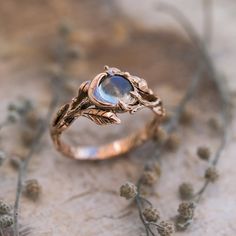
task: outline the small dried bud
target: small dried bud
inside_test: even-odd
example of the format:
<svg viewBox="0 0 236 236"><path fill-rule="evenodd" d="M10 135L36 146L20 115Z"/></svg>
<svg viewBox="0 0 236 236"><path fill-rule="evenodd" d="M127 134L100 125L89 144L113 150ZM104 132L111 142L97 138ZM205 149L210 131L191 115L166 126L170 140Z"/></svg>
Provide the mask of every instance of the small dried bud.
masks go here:
<svg viewBox="0 0 236 236"><path fill-rule="evenodd" d="M171 134L166 141L166 142L165 146L167 150L172 151L176 151L178 149L180 142L180 141L179 137L175 134Z"/></svg>
<svg viewBox="0 0 236 236"><path fill-rule="evenodd" d="M120 196L126 198L128 200L134 198L137 194L137 187L132 183L126 182L128 183L123 184L120 188Z"/></svg>
<svg viewBox="0 0 236 236"><path fill-rule="evenodd" d="M13 223L13 217L8 215L4 215L0 216L0 228L6 228L12 225Z"/></svg>
<svg viewBox="0 0 236 236"><path fill-rule="evenodd" d="M146 170L155 172L158 177L162 176L161 175L161 167L159 163L157 162L151 162L153 163L149 163L146 169Z"/></svg>
<svg viewBox="0 0 236 236"><path fill-rule="evenodd" d="M179 206L178 210L180 217L186 220L188 220L193 219L194 215L195 205L193 202L182 202Z"/></svg>
<svg viewBox="0 0 236 236"><path fill-rule="evenodd" d="M33 179L29 180L28 179L25 183L25 187L24 192L27 197L35 201L36 200L38 199L41 193L42 188L41 187L38 181L39 180Z"/></svg>
<svg viewBox="0 0 236 236"><path fill-rule="evenodd" d="M19 114L19 115L23 115L30 111L31 110L33 106L31 101L27 99L21 99L19 100L15 103L13 103L9 104L8 109L11 112L15 112Z"/></svg>
<svg viewBox="0 0 236 236"><path fill-rule="evenodd" d="M0 150L0 167L6 159L6 156L5 152L4 152Z"/></svg>
<svg viewBox="0 0 236 236"><path fill-rule="evenodd" d="M166 221L162 221L157 228L158 232L160 235L161 236L170 236L174 234L175 232L175 228L173 223L171 222Z"/></svg>
<svg viewBox="0 0 236 236"><path fill-rule="evenodd" d="M157 209L150 207L151 208L147 208L143 211L143 215L146 221L151 222L156 222L159 218L160 220L160 215L158 211L157 210Z"/></svg>
<svg viewBox="0 0 236 236"><path fill-rule="evenodd" d="M10 111L8 114L7 120L11 123L14 123L19 120L19 114L14 111Z"/></svg>
<svg viewBox="0 0 236 236"><path fill-rule="evenodd" d="M207 170L205 172L205 178L211 182L215 182L219 177L219 174L216 168L212 166L212 167L207 168Z"/></svg>
<svg viewBox="0 0 236 236"><path fill-rule="evenodd" d="M219 122L216 118L211 118L208 120L208 124L210 128L214 131L218 132L221 131L222 128Z"/></svg>
<svg viewBox="0 0 236 236"><path fill-rule="evenodd" d="M162 128L158 128L153 137L154 141L155 141L160 144L161 144L166 140L167 136L167 135L166 131Z"/></svg>
<svg viewBox="0 0 236 236"><path fill-rule="evenodd" d="M207 147L199 147L197 150L197 155L198 155L200 159L207 161L209 160L211 153L210 154L210 149Z"/></svg>
<svg viewBox="0 0 236 236"><path fill-rule="evenodd" d="M180 118L179 120L181 124L186 125L188 125L192 123L193 119L193 114L192 110L188 109L186 109L181 113Z"/></svg>
<svg viewBox="0 0 236 236"><path fill-rule="evenodd" d="M181 199L185 200L190 199L193 197L194 193L193 185L190 183L185 182L183 183L179 186L179 192Z"/></svg>
<svg viewBox="0 0 236 236"><path fill-rule="evenodd" d="M145 170L142 175L141 177L141 181L144 185L148 185L150 186L156 183L156 182L158 178L157 174L153 171Z"/></svg>
<svg viewBox="0 0 236 236"><path fill-rule="evenodd" d="M6 202L4 200L0 200L0 214L9 214L11 210L11 206Z"/></svg>

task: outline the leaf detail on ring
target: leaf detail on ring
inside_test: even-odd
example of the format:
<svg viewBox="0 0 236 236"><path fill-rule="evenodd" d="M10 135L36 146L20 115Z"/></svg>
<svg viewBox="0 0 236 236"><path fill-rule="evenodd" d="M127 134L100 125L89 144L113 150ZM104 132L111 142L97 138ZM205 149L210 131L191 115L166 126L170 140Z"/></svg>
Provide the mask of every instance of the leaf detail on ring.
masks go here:
<svg viewBox="0 0 236 236"><path fill-rule="evenodd" d="M94 108L92 108L90 109L85 110L82 112L82 116L84 116L88 118L94 122L98 125L116 124L120 124L121 121L120 120L115 114L115 113L108 111L106 111Z"/></svg>
<svg viewBox="0 0 236 236"><path fill-rule="evenodd" d="M69 108L69 104L64 104L66 105L63 105L57 113L57 115L53 122L53 126L56 126L61 120L65 115L67 112Z"/></svg>

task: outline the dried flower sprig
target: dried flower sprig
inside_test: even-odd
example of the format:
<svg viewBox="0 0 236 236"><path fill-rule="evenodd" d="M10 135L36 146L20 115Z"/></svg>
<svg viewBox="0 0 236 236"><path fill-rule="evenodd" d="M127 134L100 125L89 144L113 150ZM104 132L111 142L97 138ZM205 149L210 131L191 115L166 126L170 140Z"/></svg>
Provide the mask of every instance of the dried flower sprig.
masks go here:
<svg viewBox="0 0 236 236"><path fill-rule="evenodd" d="M197 85L200 78L200 76L195 76L197 77L193 77L193 79L186 93L181 101L177 107L175 112L171 117L167 123L166 121L165 128L167 134L171 134L178 124L178 122L183 111L188 102L190 101L193 95ZM135 198L135 200L139 213L140 218L145 228L147 236L150 234L155 235L151 227L152 226L154 225L153 222L146 222L144 217L142 213L142 208L143 204L149 204L149 207L152 207L152 204L146 199L140 196L140 192L142 185L147 183L143 180L143 174L142 174L137 184L138 193L137 194ZM164 236L168 236L173 235L175 229L173 224L169 222L164 221L163 220L161 225L157 225L155 224L157 230L160 235ZM159 158L166 149L167 139L165 141L158 145L158 147L151 159L151 163L156 163L155 159ZM146 164L144 170L145 168L144 174L149 168L150 170L150 162L149 160ZM154 182L152 182L153 186ZM151 186L150 183L149 186Z"/></svg>
<svg viewBox="0 0 236 236"><path fill-rule="evenodd" d="M223 125L222 131L223 135L220 134L221 142L215 154L212 159L210 167L206 170L205 175L205 181L202 187L194 196L195 202L199 202L201 197L207 188L210 182L214 182L218 178L218 174L215 167L224 149L227 142L228 135L229 113L228 104L229 104L227 92L223 84L222 79L218 74L209 55L204 42L200 39L187 19L178 9L170 5L165 3L160 3L159 8L174 18L177 22L181 24L198 50L204 64L211 76L210 77L216 85L218 94L221 101L221 109L222 109L221 113ZM212 25L208 23L207 28L212 29ZM208 4L209 8L211 4ZM209 19L207 22L209 23Z"/></svg>
<svg viewBox="0 0 236 236"><path fill-rule="evenodd" d="M219 81L218 76L210 57L204 44L195 32L192 26L179 10L165 3L159 3L159 9L170 15L183 26L190 38L196 47L200 57L198 70L197 70L185 95L178 105L176 110L172 117L165 122L165 129L167 134L172 134L179 122L187 121L191 122L191 116L184 116L184 117L189 119L183 119L183 116L187 104L191 99L201 78L202 78L203 71L207 69L218 90L219 96L222 102L222 114L224 126L224 133L221 140L221 144L214 157L212 163L213 166L215 166L225 146L227 138L227 125L228 121L227 106L228 102L227 97L222 85ZM217 179L217 173L214 168L209 168L204 175L206 180L202 188L194 196L194 190L190 184L186 184L181 187L180 190L182 197L198 199L195 203L191 202L185 203L181 203L178 210L179 214L176 223L177 228L186 229L193 219L195 207L201 196L207 187L210 181L212 182ZM152 205L148 201L140 196L140 189L143 183L147 183L142 181L142 176L137 185L138 192L135 198L139 213L140 218L146 230L146 235L154 234L149 224L156 224L152 222L148 223L146 222L142 212L142 205L148 203L150 208ZM168 223L162 223L162 227L160 227L158 231L160 235L169 235L173 233L172 227L165 227ZM158 144L158 148L152 158L152 160L160 157L163 152L165 145L169 143L165 141ZM198 154L203 159L208 159L210 154L199 152ZM171 145L171 147L177 147L177 145Z"/></svg>
<svg viewBox="0 0 236 236"><path fill-rule="evenodd" d="M68 56L67 49L68 49L66 40L65 39L71 31L63 31L59 30L60 32L59 36L63 42L60 46L56 48L56 53L54 50L53 54L58 53L54 58L59 65L60 69L60 73L52 76L50 79L52 91L53 96L49 105L48 111L44 118L38 120L37 125L35 129L35 134L32 138L28 152L24 159L21 161L18 174L16 197L14 207L14 236L19 236L19 226L18 222L19 210L20 198L23 191L24 184L23 184L26 174L28 166L35 152L40 144L40 142L48 126L48 123L51 118L54 109L58 103L58 99L62 97L63 92L66 88L65 83L66 85L65 78L65 74L64 69L65 71L66 65L72 60ZM27 123L32 126L33 122L33 118L31 117L31 121ZM25 118L29 120L29 117Z"/></svg>
<svg viewBox="0 0 236 236"><path fill-rule="evenodd" d="M183 230L187 229L187 228L191 223L193 219L195 211L195 208L196 206L194 202L181 202L178 209L178 213L179 213L176 218L176 226L177 230Z"/></svg>
<svg viewBox="0 0 236 236"><path fill-rule="evenodd" d="M3 127L5 128L14 123L17 121L22 120L22 119L32 107L32 105L28 99L22 98L23 99L19 99L17 102L9 104L8 109L8 113L6 118L0 125L0 131ZM7 158L7 157L6 153L2 150L0 150L0 167L3 163Z"/></svg>
<svg viewBox="0 0 236 236"><path fill-rule="evenodd" d="M146 235L152 234L150 235L155 235L155 232L162 236L172 236L175 231L174 224L170 222L166 221L160 221L161 217L159 211L155 208L152 205L152 203L142 196L141 196L139 191L138 188L142 184L147 184L145 183L141 183L141 181L139 186L135 186L135 185L131 183L127 183L121 186L120 189L120 195L128 200L130 200L130 199L134 200L138 207L140 219L145 227L146 233Z"/></svg>

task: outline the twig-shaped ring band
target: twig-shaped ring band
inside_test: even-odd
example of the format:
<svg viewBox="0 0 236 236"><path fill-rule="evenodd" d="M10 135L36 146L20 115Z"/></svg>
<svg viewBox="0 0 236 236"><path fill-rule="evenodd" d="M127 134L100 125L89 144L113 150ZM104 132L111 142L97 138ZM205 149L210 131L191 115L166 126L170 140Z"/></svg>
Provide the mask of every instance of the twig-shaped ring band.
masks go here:
<svg viewBox="0 0 236 236"><path fill-rule="evenodd" d="M82 83L79 88L78 95L73 98L71 102L64 105L60 108L52 122L50 131L53 142L57 150L69 158L81 160L99 160L111 158L123 154L140 145L144 142L152 137L154 132L156 132L161 120L164 115L164 110L160 98L154 95L153 91L149 89L145 80L138 77L130 75L128 72L123 72L116 68L110 68L105 65L105 71L97 75L93 80ZM155 115L152 121L146 124L145 127L126 137L101 146L74 147L62 141L61 135L78 117L83 116L88 118L98 125L114 124L118 124L121 122L117 115L119 113L130 112L131 114L145 107L151 109Z"/></svg>

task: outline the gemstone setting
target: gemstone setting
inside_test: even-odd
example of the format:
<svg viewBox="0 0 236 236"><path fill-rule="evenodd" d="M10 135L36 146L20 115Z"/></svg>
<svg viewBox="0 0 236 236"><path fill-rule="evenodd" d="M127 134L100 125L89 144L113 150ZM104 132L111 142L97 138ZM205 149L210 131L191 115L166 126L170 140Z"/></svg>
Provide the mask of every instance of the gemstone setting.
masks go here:
<svg viewBox="0 0 236 236"><path fill-rule="evenodd" d="M134 99L133 98L130 93L130 92L134 90L134 89L131 83L124 77L120 75L110 75L103 77L94 91L94 97L99 101L104 103L108 103L113 105L117 105L119 101L121 101L125 103L132 103Z"/></svg>

